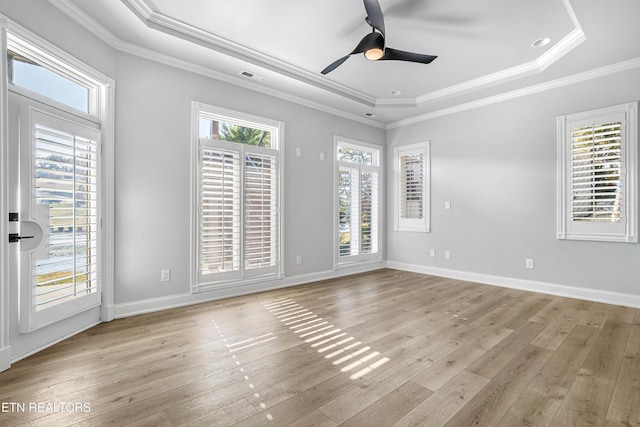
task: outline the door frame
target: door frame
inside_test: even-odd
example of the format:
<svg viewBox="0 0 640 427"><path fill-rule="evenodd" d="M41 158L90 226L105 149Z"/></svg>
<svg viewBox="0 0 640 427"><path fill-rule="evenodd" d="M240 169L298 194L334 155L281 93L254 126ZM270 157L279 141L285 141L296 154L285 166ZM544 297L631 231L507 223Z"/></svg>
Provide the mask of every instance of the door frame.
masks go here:
<svg viewBox="0 0 640 427"><path fill-rule="evenodd" d="M115 319L114 264L114 184L114 137L115 133L114 122L115 107L114 102L115 80L97 71L56 46L0 14L0 112L0 188L0 355L0 372L9 368L14 360L11 353L9 295L11 284L9 280L9 250L8 235L10 231L10 225L8 221L9 195L8 155L9 151L8 130L10 124L8 118L7 31L61 62L67 64L92 79L96 83L98 97L95 115L101 122L102 146L102 170L101 174L102 186L101 202L102 206L102 291L101 321L106 322Z"/></svg>

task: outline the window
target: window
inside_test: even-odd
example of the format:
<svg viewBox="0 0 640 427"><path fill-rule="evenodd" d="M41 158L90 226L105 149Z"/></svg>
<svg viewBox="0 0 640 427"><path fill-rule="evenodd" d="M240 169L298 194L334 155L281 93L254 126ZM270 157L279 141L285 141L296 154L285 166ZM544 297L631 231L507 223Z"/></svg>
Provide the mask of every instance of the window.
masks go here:
<svg viewBox="0 0 640 427"><path fill-rule="evenodd" d="M9 83L14 86L45 97L47 104L53 101L64 107L70 107L81 112L96 115L98 111L97 103L99 96L99 84L71 65L64 63L41 49L9 33L7 51L7 71Z"/></svg>
<svg viewBox="0 0 640 427"><path fill-rule="evenodd" d="M395 166L394 173L396 201L394 205L395 231L405 231L428 232L430 223L429 166L430 162L429 141L405 146L396 147L394 151L394 160Z"/></svg>
<svg viewBox="0 0 640 427"><path fill-rule="evenodd" d="M210 106L194 103L194 122L197 146L197 194L198 206L196 218L197 249L194 257L197 276L193 291L198 291L227 282L253 278L280 277L282 273L280 250L280 156L282 123Z"/></svg>
<svg viewBox="0 0 640 427"><path fill-rule="evenodd" d="M380 260L380 230L379 226L380 190L379 186L380 166L380 155L379 148L360 142L336 137L336 163L337 217L336 267L343 265L372 260Z"/></svg>
<svg viewBox="0 0 640 427"><path fill-rule="evenodd" d="M622 105L558 117L558 239L588 240L622 242L637 242L637 189L638 103L631 103Z"/></svg>

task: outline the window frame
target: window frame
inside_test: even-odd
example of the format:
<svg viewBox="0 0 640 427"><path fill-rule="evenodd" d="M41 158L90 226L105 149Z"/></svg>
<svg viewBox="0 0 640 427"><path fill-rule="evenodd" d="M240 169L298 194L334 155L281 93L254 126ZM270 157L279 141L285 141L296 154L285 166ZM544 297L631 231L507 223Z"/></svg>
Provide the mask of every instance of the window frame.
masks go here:
<svg viewBox="0 0 640 427"><path fill-rule="evenodd" d="M557 240L575 240L638 243L637 231L638 211L638 101L557 117ZM621 122L621 176L622 198L621 219L617 222L571 221L572 211L571 195L572 191L571 167L572 155L572 134L573 130L582 126L581 122L588 120L592 121L595 125L609 123L613 117Z"/></svg>
<svg viewBox="0 0 640 427"><path fill-rule="evenodd" d="M284 126L283 122L194 101L192 101L191 148L191 254L191 294L217 289L284 278L283 246L284 242L283 224L281 211L284 199ZM237 274L217 273L205 280L200 271L200 202L201 198L200 187L200 150L203 143L219 149L237 151L240 155L240 174L243 174L245 158L245 153L263 154L267 152L276 153L277 174L276 181L276 229L276 265L265 269L265 274L244 268L243 262L244 246L244 224L240 225L240 270ZM254 128L270 131L272 148L257 147L243 144L227 141L218 141L200 137L199 121L202 114L208 118ZM243 178L240 182L240 204L243 205L245 197ZM239 222L244 223L245 218L240 214Z"/></svg>
<svg viewBox="0 0 640 427"><path fill-rule="evenodd" d="M394 168L393 173L395 194L394 203L394 230L401 232L430 232L430 207L431 203L430 190L430 141L416 143L394 147ZM402 173L401 160L403 155L423 154L423 162L422 193L423 204L422 207L422 218L410 218L402 217L401 211L402 197Z"/></svg>
<svg viewBox="0 0 640 427"><path fill-rule="evenodd" d="M384 245L383 238L384 220L383 215L384 197L384 173L383 164L384 148L377 145L345 137L334 135L333 159L334 163L334 181L333 185L334 213L333 230L334 240L333 244L334 252L334 270L369 264L382 262ZM374 212L377 216L377 232L376 236L377 246L377 252L362 254L361 243L357 255L340 256L339 215L339 171L342 166L358 169L360 175L362 171L371 171L377 173L377 208ZM342 146L373 152L372 165L366 165L338 160L338 149ZM361 234L360 223L357 234Z"/></svg>

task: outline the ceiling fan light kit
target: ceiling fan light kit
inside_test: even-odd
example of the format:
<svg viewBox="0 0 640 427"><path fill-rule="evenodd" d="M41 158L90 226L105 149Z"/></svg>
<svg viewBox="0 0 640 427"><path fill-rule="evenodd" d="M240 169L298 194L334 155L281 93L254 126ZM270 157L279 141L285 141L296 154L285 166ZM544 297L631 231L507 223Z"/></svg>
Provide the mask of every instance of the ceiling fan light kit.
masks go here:
<svg viewBox="0 0 640 427"><path fill-rule="evenodd" d="M413 62L427 64L431 63L437 56L421 54L393 49L385 46L385 29L383 13L379 4L378 0L364 0L364 4L367 15L365 19L368 24L372 27L372 32L368 34L361 40L353 51L335 61L322 70L321 74L325 75L334 70L354 54L363 53L366 58L371 61L384 60L392 60Z"/></svg>

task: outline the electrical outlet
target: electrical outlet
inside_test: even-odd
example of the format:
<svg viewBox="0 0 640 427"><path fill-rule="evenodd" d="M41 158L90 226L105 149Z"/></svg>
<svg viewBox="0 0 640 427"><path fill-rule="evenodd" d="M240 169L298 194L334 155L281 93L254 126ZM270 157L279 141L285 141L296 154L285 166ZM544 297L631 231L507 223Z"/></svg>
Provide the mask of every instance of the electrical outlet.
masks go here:
<svg viewBox="0 0 640 427"><path fill-rule="evenodd" d="M297 265L301 265L302 263L302 257L301 255L297 255L296 258L296 263Z"/></svg>
<svg viewBox="0 0 640 427"><path fill-rule="evenodd" d="M534 259L526 259L525 263L525 267L528 269L533 269L534 267Z"/></svg>
<svg viewBox="0 0 640 427"><path fill-rule="evenodd" d="M164 269L166 270L161 270L161 282L166 282L170 281L170 279L171 273L169 269Z"/></svg>
<svg viewBox="0 0 640 427"><path fill-rule="evenodd" d="M451 208L451 203L450 201L446 201L444 202L445 208L446 210L450 210Z"/></svg>
<svg viewBox="0 0 640 427"><path fill-rule="evenodd" d="M451 259L451 252L449 250L445 250L444 253L444 258L447 259Z"/></svg>
<svg viewBox="0 0 640 427"><path fill-rule="evenodd" d="M296 157L302 157L302 149L300 148L296 148Z"/></svg>
<svg viewBox="0 0 640 427"><path fill-rule="evenodd" d="M324 152L320 152L320 156L319 157L321 161L324 161L325 159L325 154Z"/></svg>
<svg viewBox="0 0 640 427"><path fill-rule="evenodd" d="M430 257L434 257L436 256L436 252L435 249L430 249L429 252Z"/></svg>

